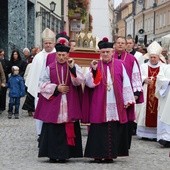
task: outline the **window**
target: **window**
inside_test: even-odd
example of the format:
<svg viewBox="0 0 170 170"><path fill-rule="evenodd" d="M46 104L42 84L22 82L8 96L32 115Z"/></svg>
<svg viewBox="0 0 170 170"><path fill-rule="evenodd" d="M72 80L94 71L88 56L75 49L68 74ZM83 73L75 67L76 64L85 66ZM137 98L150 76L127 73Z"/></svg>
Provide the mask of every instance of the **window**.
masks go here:
<svg viewBox="0 0 170 170"><path fill-rule="evenodd" d="M47 15L46 23L47 21L47 27L50 28L51 28L50 21L50 13L47 13L46 17Z"/></svg>
<svg viewBox="0 0 170 170"><path fill-rule="evenodd" d="M60 32L61 32L61 19L58 18L53 15L50 14L48 10L47 12L44 8L39 9L42 11L42 31L47 27L54 31L56 34Z"/></svg>
<svg viewBox="0 0 170 170"><path fill-rule="evenodd" d="M159 19L159 27L161 28L163 23L162 20L163 19L162 14L160 14Z"/></svg>
<svg viewBox="0 0 170 170"><path fill-rule="evenodd" d="M42 13L42 31L45 30L46 26L45 14L45 10L42 8L40 9Z"/></svg>
<svg viewBox="0 0 170 170"><path fill-rule="evenodd" d="M55 28L56 22L56 20L54 16L51 16L51 31L52 29L55 33L56 31L56 26Z"/></svg>

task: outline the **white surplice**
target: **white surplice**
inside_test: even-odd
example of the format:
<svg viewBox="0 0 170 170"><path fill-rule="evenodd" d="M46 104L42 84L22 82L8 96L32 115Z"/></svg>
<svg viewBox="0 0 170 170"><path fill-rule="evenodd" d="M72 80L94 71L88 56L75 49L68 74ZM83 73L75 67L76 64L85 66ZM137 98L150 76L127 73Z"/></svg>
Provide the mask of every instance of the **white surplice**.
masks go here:
<svg viewBox="0 0 170 170"><path fill-rule="evenodd" d="M170 141L170 65L166 65L166 66L161 68L157 78L156 85L156 96L157 96L159 100L158 107L158 118L157 135L157 139L158 141L161 139L168 141Z"/></svg>
<svg viewBox="0 0 170 170"><path fill-rule="evenodd" d="M55 48L50 52L46 52L44 49L35 56L30 67L25 84L27 87L27 91L34 97L35 101L35 107L37 106L38 98L38 93L40 92L39 83L39 79L41 75L44 71L46 67L46 62L47 56L48 54L56 52ZM38 135L40 135L42 127L42 123L44 123L40 120L37 120L36 118L36 130Z"/></svg>
<svg viewBox="0 0 170 170"><path fill-rule="evenodd" d="M147 127L145 126L146 112L147 95L147 91L148 85L146 84L143 85L144 99L144 103L140 104L139 103L140 108L140 112L138 114L136 119L137 125L137 136L142 137L149 138L154 139L152 138L157 138L157 128ZM141 73L142 77L142 81L143 83L145 79L148 78L148 70L149 66L153 68L156 68L165 66L165 64L160 61L159 61L157 65L152 65L149 60L147 63L141 65Z"/></svg>
<svg viewBox="0 0 170 170"><path fill-rule="evenodd" d="M137 60L139 64L140 65L144 64L145 57L144 59L143 54L137 51L136 51L134 55Z"/></svg>

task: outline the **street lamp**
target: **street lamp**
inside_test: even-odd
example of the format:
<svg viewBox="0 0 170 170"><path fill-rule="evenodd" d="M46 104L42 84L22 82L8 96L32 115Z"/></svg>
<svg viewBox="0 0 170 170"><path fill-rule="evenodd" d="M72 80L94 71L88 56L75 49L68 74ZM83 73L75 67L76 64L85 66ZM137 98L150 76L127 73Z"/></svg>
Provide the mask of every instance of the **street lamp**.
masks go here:
<svg viewBox="0 0 170 170"><path fill-rule="evenodd" d="M52 1L50 4L50 8L51 12L54 12L56 5L56 3Z"/></svg>
<svg viewBox="0 0 170 170"><path fill-rule="evenodd" d="M50 4L50 12L48 11L40 11L36 12L36 17L41 16L44 14L50 14L52 12L53 13L55 11L56 3L52 1Z"/></svg>

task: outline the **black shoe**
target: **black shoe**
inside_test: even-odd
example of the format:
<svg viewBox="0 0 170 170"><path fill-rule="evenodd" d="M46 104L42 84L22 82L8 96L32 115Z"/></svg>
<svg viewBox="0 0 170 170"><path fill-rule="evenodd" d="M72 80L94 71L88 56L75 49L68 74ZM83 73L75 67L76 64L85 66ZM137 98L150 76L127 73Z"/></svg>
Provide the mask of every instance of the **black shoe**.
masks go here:
<svg viewBox="0 0 170 170"><path fill-rule="evenodd" d="M103 159L96 159L98 158L95 159L89 162L94 163L103 163L102 160Z"/></svg>
<svg viewBox="0 0 170 170"><path fill-rule="evenodd" d="M51 163L57 163L57 160L55 159L50 158L49 161Z"/></svg>
<svg viewBox="0 0 170 170"><path fill-rule="evenodd" d="M8 115L8 119L11 119L12 117L12 112L9 112Z"/></svg>
<svg viewBox="0 0 170 170"><path fill-rule="evenodd" d="M156 142L157 140L157 138L149 138L143 137L140 139L147 141L151 141Z"/></svg>
<svg viewBox="0 0 170 170"><path fill-rule="evenodd" d="M104 159L103 162L106 163L113 163L113 159Z"/></svg>
<svg viewBox="0 0 170 170"><path fill-rule="evenodd" d="M158 141L159 143L160 144L164 146L166 148L170 148L170 141L167 141L162 139Z"/></svg>

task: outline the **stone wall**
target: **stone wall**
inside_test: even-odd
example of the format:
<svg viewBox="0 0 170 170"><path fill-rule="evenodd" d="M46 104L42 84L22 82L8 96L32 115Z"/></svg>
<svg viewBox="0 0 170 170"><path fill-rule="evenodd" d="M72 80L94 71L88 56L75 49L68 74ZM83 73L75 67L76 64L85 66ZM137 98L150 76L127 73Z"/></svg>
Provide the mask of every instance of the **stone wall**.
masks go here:
<svg viewBox="0 0 170 170"><path fill-rule="evenodd" d="M15 48L21 51L22 51L23 48L27 46L27 1L25 0L20 1L16 0L8 0L8 36L8 40L10 45L8 49L10 51L8 51L10 54L14 47Z"/></svg>
<svg viewBox="0 0 170 170"><path fill-rule="evenodd" d="M8 44L8 11L7 13L8 9L8 1L0 0L0 5L1 3L0 8L0 48L5 50L6 56L7 58Z"/></svg>
<svg viewBox="0 0 170 170"><path fill-rule="evenodd" d="M34 46L35 42L35 37L34 39L35 33L35 28L34 30L35 26L35 5L33 3L29 2L28 3L28 15L27 19L28 23L27 28L27 47L30 48Z"/></svg>
<svg viewBox="0 0 170 170"><path fill-rule="evenodd" d="M22 49L26 47L31 48L33 45L34 47L34 28L35 14L34 3L27 0L8 0L8 43L9 43L8 50L9 55L14 48L15 48L19 50L22 56Z"/></svg>

